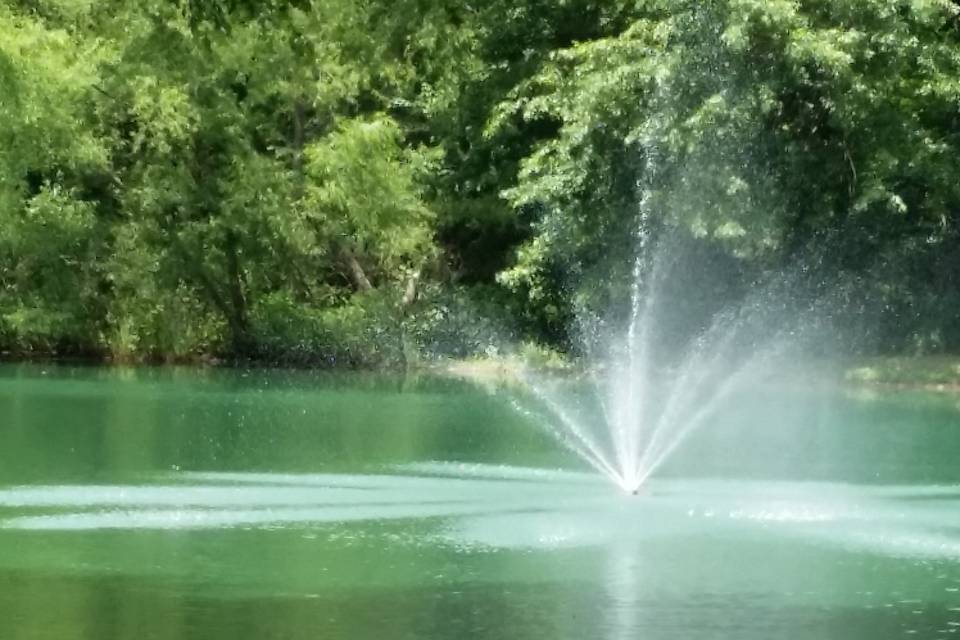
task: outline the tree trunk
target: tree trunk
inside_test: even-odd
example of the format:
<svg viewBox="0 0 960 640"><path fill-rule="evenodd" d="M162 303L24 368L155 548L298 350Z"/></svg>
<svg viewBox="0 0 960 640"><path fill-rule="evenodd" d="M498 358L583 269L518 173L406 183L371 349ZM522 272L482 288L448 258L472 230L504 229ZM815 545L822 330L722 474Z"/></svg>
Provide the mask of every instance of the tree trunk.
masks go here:
<svg viewBox="0 0 960 640"><path fill-rule="evenodd" d="M293 149L294 191L294 195L297 200L301 199L304 193L305 179L304 158L306 110L302 97L295 100L293 112L293 136L292 143Z"/></svg>
<svg viewBox="0 0 960 640"><path fill-rule="evenodd" d="M229 231L226 236L225 245L225 250L227 262L228 290L230 305L228 323L230 327L233 350L238 355L247 355L251 346L248 311L244 291L244 283L237 246L238 240L235 232Z"/></svg>
<svg viewBox="0 0 960 640"><path fill-rule="evenodd" d="M422 272L422 269L416 269L410 276L407 281L404 293L401 302L402 306L406 307L412 304L416 300L418 293L418 287Z"/></svg>
<svg viewBox="0 0 960 640"><path fill-rule="evenodd" d="M228 275L230 281L228 285L228 295L224 296L220 288L204 267L199 257L192 255L180 240L176 233L171 231L169 236L172 242L172 246L192 273L197 283L227 323L230 334L231 347L235 354L242 355L249 351L250 344L249 325L245 299L242 289L242 277L239 267L239 259L236 248L236 237L232 232L228 237L228 242L226 247Z"/></svg>
<svg viewBox="0 0 960 640"><path fill-rule="evenodd" d="M371 291L373 287L365 272L353 252L343 247L340 251L342 258L348 268L351 279L355 287L359 291Z"/></svg>

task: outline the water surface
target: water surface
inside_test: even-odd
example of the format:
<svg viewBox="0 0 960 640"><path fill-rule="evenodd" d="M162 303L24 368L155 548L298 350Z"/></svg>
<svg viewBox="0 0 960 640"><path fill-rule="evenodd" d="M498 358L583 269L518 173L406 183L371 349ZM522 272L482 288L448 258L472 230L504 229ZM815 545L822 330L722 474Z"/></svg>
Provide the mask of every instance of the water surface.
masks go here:
<svg viewBox="0 0 960 640"><path fill-rule="evenodd" d="M636 498L622 495L582 467L546 433L509 408L509 390L428 376L324 375L306 372L71 368L34 366L0 366L0 639L439 638L944 638L960 632L960 416L957 397L766 386L731 401Z"/></svg>

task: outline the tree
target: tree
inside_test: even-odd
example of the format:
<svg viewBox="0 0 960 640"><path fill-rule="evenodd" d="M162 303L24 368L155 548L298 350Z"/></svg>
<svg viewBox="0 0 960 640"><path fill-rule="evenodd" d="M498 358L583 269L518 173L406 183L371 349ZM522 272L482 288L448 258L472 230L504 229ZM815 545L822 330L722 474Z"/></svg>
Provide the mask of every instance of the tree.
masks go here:
<svg viewBox="0 0 960 640"><path fill-rule="evenodd" d="M516 208L542 211L536 236L520 251L517 266L503 274L506 285L526 291L535 303L561 286L551 274L563 260L600 273L588 282L625 281L642 201L658 221L668 221L722 244L745 260L787 260L817 237L835 236L845 241L839 268L868 266L882 246L898 246L905 234L943 237L960 204L951 168L957 142L958 53L955 4L933 0L892 4L885 2L764 2L749 0L719 0L706 3L649 2L641 4L624 31L554 51L538 74L520 84L491 121L489 136L524 122L553 122L558 133L544 137L523 161L516 186L504 192Z"/></svg>
<svg viewBox="0 0 960 640"><path fill-rule="evenodd" d="M90 95L99 80L97 69L107 52L101 45L61 29L50 28L41 21L0 6L0 132L0 335L22 349L48 349L62 342L89 342L97 336L97 310L101 307L99 278L105 251L102 213L92 198L108 162L108 152L97 132L86 126L84 115L88 112Z"/></svg>

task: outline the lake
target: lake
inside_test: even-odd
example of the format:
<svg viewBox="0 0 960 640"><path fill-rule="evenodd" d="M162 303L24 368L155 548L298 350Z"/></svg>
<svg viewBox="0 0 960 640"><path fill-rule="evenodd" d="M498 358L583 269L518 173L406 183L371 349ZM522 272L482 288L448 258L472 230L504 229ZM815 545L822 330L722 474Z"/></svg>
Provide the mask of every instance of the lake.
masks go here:
<svg viewBox="0 0 960 640"><path fill-rule="evenodd" d="M948 638L960 633L960 396L844 389L821 384L762 385L734 399L690 438L638 497L627 496L588 470L535 422L511 409L512 387L429 375L324 374L300 371L4 365L0 367L0 639L132 639L578 639L801 638L818 639Z"/></svg>

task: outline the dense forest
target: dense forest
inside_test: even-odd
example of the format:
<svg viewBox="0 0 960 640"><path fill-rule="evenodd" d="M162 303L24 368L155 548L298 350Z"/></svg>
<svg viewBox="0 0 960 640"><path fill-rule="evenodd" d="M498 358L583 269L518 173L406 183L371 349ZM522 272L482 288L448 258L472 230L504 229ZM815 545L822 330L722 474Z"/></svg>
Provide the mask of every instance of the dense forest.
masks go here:
<svg viewBox="0 0 960 640"><path fill-rule="evenodd" d="M493 334L565 348L572 313L622 296L630 279L638 225L678 229L701 250L723 255L746 275L780 269L801 259L823 273L855 275L858 295L877 304L871 349L901 353L960 350L960 3L946 0L239 0L4 0L0 4L0 350L9 355L66 354L127 359L187 359L210 355L350 365L384 365L436 350L462 356L484 351Z"/></svg>

